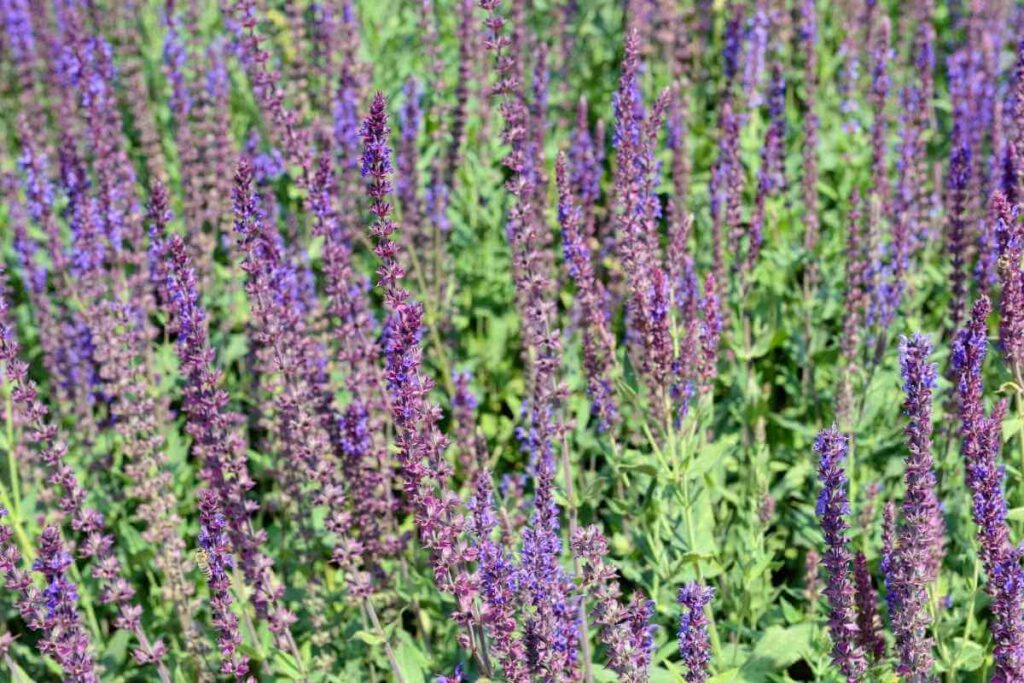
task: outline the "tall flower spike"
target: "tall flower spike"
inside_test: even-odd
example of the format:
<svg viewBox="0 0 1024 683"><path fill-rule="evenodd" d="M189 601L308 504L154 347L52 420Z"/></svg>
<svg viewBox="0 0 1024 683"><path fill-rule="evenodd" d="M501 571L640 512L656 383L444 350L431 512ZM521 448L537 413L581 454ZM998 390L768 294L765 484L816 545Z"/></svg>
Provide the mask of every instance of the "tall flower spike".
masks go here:
<svg viewBox="0 0 1024 683"><path fill-rule="evenodd" d="M527 425L521 430L523 447L528 450L535 479L534 509L530 525L524 532L520 567L521 595L534 612L524 625L530 673L572 678L578 674L579 612L570 579L558 561L561 549L558 509L554 494L556 445L567 429L560 418L566 390L559 378L562 349L555 311L556 294L547 255L550 236L541 214L542 194L538 191L542 149L531 143L528 135L530 115L522 88L522 39L523 5L516 3L515 29L511 38L502 34L504 22L498 12L500 0L481 0L481 6L488 11L489 49L495 52L498 80L494 91L501 96L501 111L504 121L502 137L511 150L502 163L513 175L505 185L512 197L506 227L512 254L512 269L516 290L516 302L522 323L523 353L529 391L523 410Z"/></svg>
<svg viewBox="0 0 1024 683"><path fill-rule="evenodd" d="M29 628L37 631L44 628L46 609L43 596L34 586L29 572L22 569L23 558L16 539L21 537L24 532L16 531L9 519L9 512L0 506L0 561L0 572L3 576L3 586L9 594L24 621ZM29 540L23 537L21 542L27 546Z"/></svg>
<svg viewBox="0 0 1024 683"><path fill-rule="evenodd" d="M993 619L990 627L994 643L995 672L992 679L1001 683L1024 680L1024 612L1020 609L1024 598L1024 572L1020 564L1020 549L1012 545L1007 518L1007 506L1004 490L1004 471L999 462L1002 440L1001 427L1006 407L1005 402L997 403L990 416L986 416L983 401L982 368L987 351L987 321L991 308L988 298L983 296L974 305L967 326L959 331L953 343L951 362L956 382L961 434L961 455L964 461L967 485L972 495L972 516L976 525L980 556L987 578L986 590L992 598Z"/></svg>
<svg viewBox="0 0 1024 683"><path fill-rule="evenodd" d="M384 394L384 373L379 363L381 350L377 338L377 322L369 305L370 280L355 269L352 262L352 216L345 216L334 207L333 198L339 194L333 175L331 152L326 150L321 156L314 177L309 202L315 218L313 232L324 238L322 265L330 328L336 342L336 350L351 398L344 410L340 439L343 456L343 468L354 501L359 501L352 512L355 538L362 544L367 560L399 550L401 544L390 522L397 502L385 485L387 461L382 435L388 399Z"/></svg>
<svg viewBox="0 0 1024 683"><path fill-rule="evenodd" d="M805 223L804 248L808 254L813 254L816 248L820 231L818 209L818 140L820 123L816 110L817 105L818 67L817 51L818 31L817 10L815 0L802 0L799 29L800 45L804 60L803 75L803 90L805 110L803 121L803 158L801 184L803 198ZM809 274L812 281L817 274L813 269Z"/></svg>
<svg viewBox="0 0 1024 683"><path fill-rule="evenodd" d="M957 119L954 125L948 182L949 205L948 214L947 250L951 265L950 283L951 299L949 310L949 322L951 329L957 329L961 323L966 303L967 285L966 263L967 255L967 193L971 172L971 152L965 128L968 122Z"/></svg>
<svg viewBox="0 0 1024 683"><path fill-rule="evenodd" d="M1003 192L995 191L990 202L990 220L995 223L995 233L999 252L998 271L1000 286L1000 313L999 334L1001 350L1007 365L1019 382L1024 363L1024 271L1021 266L1024 255L1024 231L1016 210L1012 209Z"/></svg>
<svg viewBox="0 0 1024 683"><path fill-rule="evenodd" d="M279 603L284 589L274 583L271 560L259 549L266 533L255 529L251 520L260 507L247 494L255 485L250 475L244 441L240 433L244 417L229 410L227 393L221 387L221 373L214 367L214 352L207 337L207 313L201 305L195 270L184 240L178 235L165 236L159 226L154 226L152 241L155 252L162 255L161 269L168 297L165 304L177 334L176 348L184 377L183 407L186 417L186 430L193 439L192 450L200 465L200 476L215 493L217 506L227 523L226 532L239 559L244 579L251 589L250 598L258 618L269 619L270 631L286 642L292 642L288 628L293 618Z"/></svg>
<svg viewBox="0 0 1024 683"><path fill-rule="evenodd" d="M504 677L511 683L528 683L531 679L527 667L525 645L522 638L517 616L517 599L518 585L515 564L504 549L504 545L493 538L496 524L491 476L485 469L479 469L473 483L474 492L467 506L472 515L470 529L478 554L478 568L480 579L480 592L484 607L482 617L487 633L491 640L491 649L498 657Z"/></svg>
<svg viewBox="0 0 1024 683"><path fill-rule="evenodd" d="M756 266L762 245L765 216L765 205L769 196L782 190L784 181L780 173L785 143L785 98L786 86L780 65L776 64L772 70L772 80L769 101L769 122L762 148L754 205L749 225L746 262L742 268L738 259L733 266L746 275Z"/></svg>
<svg viewBox="0 0 1024 683"><path fill-rule="evenodd" d="M639 37L634 30L625 37L625 52L619 86L613 101L616 118L614 144L617 155L615 174L616 205L615 209L616 247L628 283L627 317L630 328L634 359L653 395L666 391L672 358L672 349L667 311L668 303L667 279L660 265L656 236L657 222L661 215L660 201L655 192L658 170L655 155L656 136L668 101L668 93L663 93L648 116L643 103L639 79L641 63Z"/></svg>
<svg viewBox="0 0 1024 683"><path fill-rule="evenodd" d="M77 534L79 555L93 559L92 575L98 581L100 602L117 607L116 627L133 632L140 646L133 655L141 663L154 663L161 682L169 683L170 675L162 661L166 648L161 641L150 642L141 625L141 608L133 603L134 589L124 577L120 562L114 551L115 538L108 532L103 515L85 507L85 493L74 470L65 461L67 444L57 426L47 418L48 410L39 397L38 387L28 377L28 365L19 359L20 349L16 334L9 321L9 304L6 291L0 288L0 359L4 380L11 388L13 417L24 425L28 440L36 450L36 456L44 467L49 485L61 493L57 505L67 518L69 527ZM0 283L3 274L0 268Z"/></svg>
<svg viewBox="0 0 1024 683"><path fill-rule="evenodd" d="M580 586L593 603L591 610L595 625L599 626L599 640L606 646L607 666L618 675L618 680L628 683L647 683L653 644L652 628L649 624L651 603L638 595L625 607L621 602L621 592L615 568L606 563L608 549L606 540L596 525L576 529L570 542L573 555L581 566Z"/></svg>
<svg viewBox="0 0 1024 683"><path fill-rule="evenodd" d="M861 648L870 655L873 661L881 661L885 656L885 641L880 630L880 623L877 611L877 596L871 582L871 577L866 558L862 552L858 552L854 559L855 599L857 610L857 638Z"/></svg>
<svg viewBox="0 0 1024 683"><path fill-rule="evenodd" d="M850 210L847 218L846 263L845 273L846 277L844 296L844 316L843 333L840 343L842 357L845 363L845 370L842 375L837 413L840 424L849 426L853 416L853 391L852 380L855 373L860 355L862 326L865 312L867 277L870 265L867 260L864 248L864 224L862 218L861 199L856 187L852 192L850 200Z"/></svg>
<svg viewBox="0 0 1024 683"><path fill-rule="evenodd" d="M312 156L308 129L303 127L297 112L286 105L284 92L280 84L281 74L268 68L269 55L262 45L263 40L257 30L258 22L256 0L236 0L232 9L239 26L240 57L251 83L258 103L269 120L274 137L273 144L286 152L289 163L299 168L299 184L308 186Z"/></svg>
<svg viewBox="0 0 1024 683"><path fill-rule="evenodd" d="M600 432L605 431L618 422L619 416L611 375L614 365L614 341L609 325L610 314L607 310L605 288L594 272L591 252L583 231L581 211L575 203L569 181L565 155L560 154L556 163L556 177L559 196L559 218L563 233L563 248L566 270L576 284L576 295L583 321L583 360L593 412Z"/></svg>
<svg viewBox="0 0 1024 683"><path fill-rule="evenodd" d="M689 583L678 592L678 603L683 608L680 618L678 636L680 654L687 670L684 676L688 683L702 683L709 678L709 667L712 657L708 634L709 623L706 615L706 611L714 595L714 589L695 583Z"/></svg>
<svg viewBox="0 0 1024 683"><path fill-rule="evenodd" d="M900 364L906 398L904 409L909 419L905 432L908 453L904 478L906 489L903 510L906 527L905 539L920 551L917 565L923 568L923 581L931 582L937 579L944 552L945 526L936 492L936 479L932 454L932 393L937 380L937 365L929 361L933 346L925 335L916 334L909 338L903 337L900 346Z"/></svg>
<svg viewBox="0 0 1024 683"><path fill-rule="evenodd" d="M235 566L228 539L226 519L217 506L215 493L207 488L199 493L199 518L200 528L198 540L197 560L206 577L210 592L210 602L213 624L218 633L218 644L221 655L221 673L234 677L236 681L244 681L249 671L248 660L237 651L243 643L239 627L239 619L232 609L231 574Z"/></svg>
<svg viewBox="0 0 1024 683"><path fill-rule="evenodd" d="M845 517L850 513L846 476L842 465L848 451L848 438L834 427L819 432L813 448L819 459L819 477L823 487L818 499L816 510L825 539L824 563L829 575L825 592L830 605L829 631L833 642L832 659L837 668L851 681L858 679L867 668L863 651L855 638L857 629L853 587L850 574L851 554L847 537L848 524Z"/></svg>
<svg viewBox="0 0 1024 683"><path fill-rule="evenodd" d="M466 569L476 555L463 539L465 519L456 513L458 498L451 488L452 467L444 457L447 440L438 427L441 410L428 399L433 383L423 374L421 341L423 322L423 309L402 285L404 272L398 260L398 246L391 238L397 228L391 217L392 208L388 198L392 190L388 116L384 95L377 92L361 130L363 141L362 174L368 179L367 193L371 200L370 210L375 218L370 230L376 241L374 251L379 260L378 284L383 290L388 317L385 332L386 381L389 394L389 407L396 434L397 458L407 501L414 513L414 518L421 542L430 551L435 580L439 588L455 597L459 609L452 617L469 631L481 622L472 604L478 588L477 578Z"/></svg>
<svg viewBox="0 0 1024 683"><path fill-rule="evenodd" d="M99 679L90 651L92 647L78 611L78 590L66 575L74 562L72 555L66 550L57 527L47 526L38 539L39 554L33 565L33 570L43 575L46 585L43 594L45 598L45 611L41 619L43 636L38 646L40 651L54 658L63 670L64 680L73 683L98 683Z"/></svg>

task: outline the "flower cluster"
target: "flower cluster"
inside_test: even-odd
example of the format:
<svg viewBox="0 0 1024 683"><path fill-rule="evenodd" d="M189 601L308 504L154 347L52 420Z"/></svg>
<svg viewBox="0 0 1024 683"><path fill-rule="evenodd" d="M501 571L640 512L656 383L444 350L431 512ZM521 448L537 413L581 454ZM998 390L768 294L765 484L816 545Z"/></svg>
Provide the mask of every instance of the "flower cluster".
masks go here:
<svg viewBox="0 0 1024 683"><path fill-rule="evenodd" d="M853 681L867 669L864 653L855 637L857 630L853 583L850 576L852 558L847 537L848 523L845 517L851 512L846 487L847 479L842 465L848 450L848 438L833 427L819 433L814 445L814 450L819 459L818 473L822 486L816 509L825 539L826 548L824 563L829 575L825 591L830 607L829 630L833 644L832 655L833 661L843 674Z"/></svg>
<svg viewBox="0 0 1024 683"><path fill-rule="evenodd" d="M695 583L689 583L679 591L678 602L684 609L680 619L678 636L680 653L687 668L685 678L690 683L701 683L708 678L708 667L712 655L708 637L708 623L706 611L714 595L714 589Z"/></svg>

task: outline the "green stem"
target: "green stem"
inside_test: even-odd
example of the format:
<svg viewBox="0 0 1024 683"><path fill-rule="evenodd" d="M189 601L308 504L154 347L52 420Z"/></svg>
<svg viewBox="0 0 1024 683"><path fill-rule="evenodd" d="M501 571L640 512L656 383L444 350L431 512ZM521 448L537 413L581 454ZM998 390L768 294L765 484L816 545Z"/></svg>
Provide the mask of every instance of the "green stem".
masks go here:
<svg viewBox="0 0 1024 683"><path fill-rule="evenodd" d="M405 683L405 681L393 650L387 637L381 626L378 617L369 597L363 597L363 605L370 620L376 635L382 639L384 649L393 674L395 683Z"/></svg>
<svg viewBox="0 0 1024 683"><path fill-rule="evenodd" d="M433 298L427 295L429 291L423 269L416 248L406 250L411 256L412 267L420 290L423 294L423 303L426 314L426 325L432 347L435 349L437 360L441 367L442 380L448 397L453 397L455 393L455 387L452 377L451 366L447 354L447 348L444 344L438 331L438 313L435 302L429 300Z"/></svg>
<svg viewBox="0 0 1024 683"><path fill-rule="evenodd" d="M694 546L694 528L689 487L689 476L685 469L682 474L681 489L683 500L684 521L687 538L691 552ZM710 601L705 607L705 612L709 625L709 630L714 658L717 662L721 655L721 647L717 625ZM695 558L694 565L698 581L702 586L705 581L699 558Z"/></svg>
<svg viewBox="0 0 1024 683"><path fill-rule="evenodd" d="M77 564L73 563L69 566L72 578L78 588L78 592L81 599L81 604L85 612L87 621L91 632L97 640L101 640L103 636L99 623L94 610L91 594L89 590L84 583L82 576Z"/></svg>

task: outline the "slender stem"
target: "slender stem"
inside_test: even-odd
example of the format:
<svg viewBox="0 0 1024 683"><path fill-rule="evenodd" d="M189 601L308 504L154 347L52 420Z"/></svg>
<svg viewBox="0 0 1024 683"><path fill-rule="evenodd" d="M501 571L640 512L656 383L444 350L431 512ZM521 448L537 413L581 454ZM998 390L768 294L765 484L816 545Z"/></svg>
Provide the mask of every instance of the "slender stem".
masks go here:
<svg viewBox="0 0 1024 683"><path fill-rule="evenodd" d="M969 603L962 637L961 641L953 658L952 664L947 672L947 680L951 683L956 680L955 671L955 666L962 654L965 643L969 642L973 628L975 604L979 585L980 561L976 555L974 564Z"/></svg>
<svg viewBox="0 0 1024 683"><path fill-rule="evenodd" d="M393 650L388 639L381 626L378 617L369 597L363 597L363 603L364 607L373 627L375 634L379 636L382 640L386 655L393 674L395 683L406 683Z"/></svg>
<svg viewBox="0 0 1024 683"><path fill-rule="evenodd" d="M430 301L431 297L425 295L423 303L427 316L426 325L432 346L436 352L437 360L441 366L442 380L448 396L453 397L456 393L451 371L451 364L447 355L447 348L444 344L438 331L438 312L435 307L437 302ZM427 294L429 290L416 248L406 250L410 255L414 273L421 292Z"/></svg>
<svg viewBox="0 0 1024 683"><path fill-rule="evenodd" d="M86 615L86 618L93 636L99 639L102 637L102 632L94 610L90 592L83 582L82 576L77 564L73 563L70 566L70 571L72 578L78 589L78 593L81 599L81 603Z"/></svg>

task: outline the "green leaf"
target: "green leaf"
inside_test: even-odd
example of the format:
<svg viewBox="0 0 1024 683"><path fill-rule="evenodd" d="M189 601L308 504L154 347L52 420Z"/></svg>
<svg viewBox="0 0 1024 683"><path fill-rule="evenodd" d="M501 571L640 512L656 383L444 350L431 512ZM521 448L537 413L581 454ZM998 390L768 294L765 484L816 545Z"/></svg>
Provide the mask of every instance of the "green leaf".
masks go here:
<svg viewBox="0 0 1024 683"><path fill-rule="evenodd" d="M398 631L398 644L394 651L398 667L406 683L423 683L430 664L429 658L423 654L406 631Z"/></svg>
<svg viewBox="0 0 1024 683"><path fill-rule="evenodd" d="M769 674L786 668L803 657L811 649L812 624L807 623L788 627L773 626L768 628L755 646L749 657L739 670L743 681L758 682L767 680Z"/></svg>
<svg viewBox="0 0 1024 683"><path fill-rule="evenodd" d="M372 632L363 630L359 630L353 634L353 637L371 646L378 646L384 643L385 639L382 635Z"/></svg>

